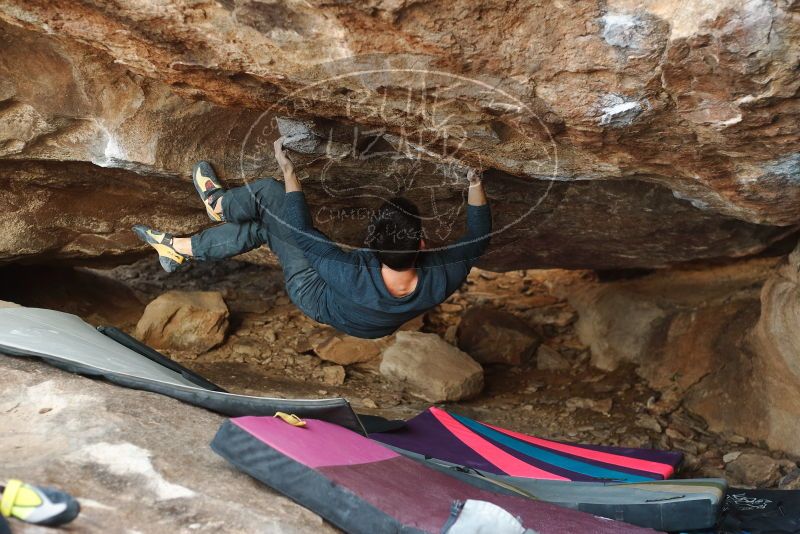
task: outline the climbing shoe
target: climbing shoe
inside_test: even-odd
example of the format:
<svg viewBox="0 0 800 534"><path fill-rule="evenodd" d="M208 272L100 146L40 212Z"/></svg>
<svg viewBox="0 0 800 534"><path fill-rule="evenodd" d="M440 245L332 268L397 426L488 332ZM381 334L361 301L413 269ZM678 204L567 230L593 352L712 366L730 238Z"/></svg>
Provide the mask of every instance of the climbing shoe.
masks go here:
<svg viewBox="0 0 800 534"><path fill-rule="evenodd" d="M171 273L182 269L188 262L188 258L176 251L173 247L173 237L170 233L158 232L144 225L135 225L132 229L139 239L152 246L158 253L160 263L164 270Z"/></svg>
<svg viewBox="0 0 800 534"><path fill-rule="evenodd" d="M4 487L0 500L0 513L2 517L13 518L36 525L51 526L59 526L70 522L78 516L80 509L78 501L68 494L64 492L50 488L35 486L11 479Z"/></svg>
<svg viewBox="0 0 800 534"><path fill-rule="evenodd" d="M194 165L192 173L193 181L194 186L204 203L209 218L214 221L219 222L224 220L223 215L214 212L218 201L220 201L225 192L210 164L205 161L200 161Z"/></svg>

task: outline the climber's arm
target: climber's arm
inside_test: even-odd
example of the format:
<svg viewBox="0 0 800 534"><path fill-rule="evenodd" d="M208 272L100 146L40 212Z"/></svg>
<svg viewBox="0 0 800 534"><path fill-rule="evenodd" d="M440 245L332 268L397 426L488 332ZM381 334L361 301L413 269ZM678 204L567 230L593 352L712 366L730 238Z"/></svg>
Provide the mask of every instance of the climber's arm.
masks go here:
<svg viewBox="0 0 800 534"><path fill-rule="evenodd" d="M295 173L292 162L287 157L283 148L284 137L280 137L274 144L275 157L283 173L286 193L284 202L283 215L292 232L293 239L313 268L327 281L341 278L347 266L351 266L356 258L342 250L314 227L300 182Z"/></svg>
<svg viewBox="0 0 800 534"><path fill-rule="evenodd" d="M474 169L470 168L467 174L467 178L469 183L468 198L468 204L474 206L479 206L486 205L487 201L480 174Z"/></svg>
<svg viewBox="0 0 800 534"><path fill-rule="evenodd" d="M476 170L470 169L466 175L469 182L467 214L467 226L465 234L445 252L449 254L448 260L452 262L458 261L467 263L471 266L483 253L488 245L492 227L492 221L488 203L482 183L481 176Z"/></svg>
<svg viewBox="0 0 800 534"><path fill-rule="evenodd" d="M311 265L327 283L340 283L352 274L352 268L357 266L359 259L356 255L344 251L326 236L314 228L312 219L302 191L287 191L284 201L283 212L285 223L289 225L293 239Z"/></svg>
<svg viewBox="0 0 800 534"><path fill-rule="evenodd" d="M286 193L294 192L298 192L302 190L301 184L294 171L293 164L286 154L283 148L283 144L285 137L281 136L274 143L274 154L280 168L284 176L285 189Z"/></svg>
<svg viewBox="0 0 800 534"><path fill-rule="evenodd" d="M485 251L490 241L490 235L492 231L492 220L489 205L481 182L480 175L475 171L470 171L467 176L469 183L466 232L458 241L436 253L431 263L439 265L446 270L447 286L447 293L451 292L458 288L467 276L471 268Z"/></svg>

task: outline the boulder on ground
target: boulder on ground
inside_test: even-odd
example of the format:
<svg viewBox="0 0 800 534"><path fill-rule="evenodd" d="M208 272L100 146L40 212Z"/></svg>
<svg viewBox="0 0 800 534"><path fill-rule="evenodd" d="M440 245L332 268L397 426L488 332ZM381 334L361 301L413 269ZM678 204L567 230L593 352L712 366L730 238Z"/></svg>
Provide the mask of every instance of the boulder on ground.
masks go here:
<svg viewBox="0 0 800 534"><path fill-rule="evenodd" d="M342 385L345 381L346 375L344 367L340 365L332 365L321 368L320 375L322 382L327 385L334 386Z"/></svg>
<svg viewBox="0 0 800 534"><path fill-rule="evenodd" d="M394 343L384 351L379 371L385 376L406 382L412 392L430 402L454 401L478 395L483 387L483 368L467 354L447 343L435 334L415 332L398 332Z"/></svg>
<svg viewBox="0 0 800 534"><path fill-rule="evenodd" d="M400 331L417 331L421 330L424 325L424 315L419 315L414 318L408 321L402 325L397 329Z"/></svg>
<svg viewBox="0 0 800 534"><path fill-rule="evenodd" d="M800 368L797 361L800 350L800 268L800 244L790 255L776 267L764 285L760 295L760 311L757 322L750 335L749 339L754 358L747 353L746 363L751 363L751 368L743 366L738 369L739 377L746 377L760 402L749 402L748 407L755 406L757 410L747 409L753 415L752 419L743 421L741 425L733 430L755 440L763 439L769 447L800 455L800 442L797 438L797 422L800 417Z"/></svg>
<svg viewBox="0 0 800 534"><path fill-rule="evenodd" d="M635 424L637 427L652 431L656 433L661 433L663 429L661 425L656 418L648 414L639 414L636 419Z"/></svg>
<svg viewBox="0 0 800 534"><path fill-rule="evenodd" d="M569 362L561 353L554 349L545 345L540 345L536 354L536 361L537 369L542 370L548 370L555 371L568 369L571 366Z"/></svg>
<svg viewBox="0 0 800 534"><path fill-rule="evenodd" d="M219 292L199 292L170 291L161 295L148 304L135 330L135 336L143 342L156 348L184 350L203 352L215 347L223 342L228 325L229 311Z"/></svg>
<svg viewBox="0 0 800 534"><path fill-rule="evenodd" d="M522 314L529 323L539 325L550 325L561 328L565 327L574 322L577 318L577 312L567 304L562 303L552 305L539 307L534 307L524 310Z"/></svg>
<svg viewBox="0 0 800 534"><path fill-rule="evenodd" d="M779 483L779 489L790 490L796 490L800 489L800 469L796 467L790 469L788 473L783 477L781 479Z"/></svg>
<svg viewBox="0 0 800 534"><path fill-rule="evenodd" d="M510 313L496 310L488 307L479 306L470 308L463 317L457 330L458 347L483 364L496 364L519 365L528 361L534 353L540 342L538 337L525 322Z"/></svg>
<svg viewBox="0 0 800 534"><path fill-rule="evenodd" d="M342 334L331 333L330 335L315 336L310 340L312 348L319 358L344 366L371 361L379 356L381 351L381 346L376 340L362 339Z"/></svg>
<svg viewBox="0 0 800 534"><path fill-rule="evenodd" d="M733 483L753 486L758 487L771 487L777 484L782 474L780 462L766 455L753 453L742 453L732 461L726 465L726 473Z"/></svg>

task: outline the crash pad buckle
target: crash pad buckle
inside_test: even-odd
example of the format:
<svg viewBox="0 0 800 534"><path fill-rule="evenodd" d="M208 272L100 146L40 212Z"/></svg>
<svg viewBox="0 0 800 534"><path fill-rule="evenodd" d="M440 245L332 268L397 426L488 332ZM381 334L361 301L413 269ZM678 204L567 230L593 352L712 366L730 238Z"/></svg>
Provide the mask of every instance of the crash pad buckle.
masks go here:
<svg viewBox="0 0 800 534"><path fill-rule="evenodd" d="M286 414L288 413L277 411L273 417L279 418L288 424L297 427L306 427L306 422L294 414Z"/></svg>

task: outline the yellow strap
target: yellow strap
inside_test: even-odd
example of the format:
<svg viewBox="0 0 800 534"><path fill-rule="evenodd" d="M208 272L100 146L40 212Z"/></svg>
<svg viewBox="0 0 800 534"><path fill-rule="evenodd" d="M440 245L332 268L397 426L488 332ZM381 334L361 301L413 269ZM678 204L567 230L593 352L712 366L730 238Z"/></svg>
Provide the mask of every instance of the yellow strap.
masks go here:
<svg viewBox="0 0 800 534"><path fill-rule="evenodd" d="M289 414L282 412L276 412L274 416L281 419L285 422L293 426L298 427L306 427L306 422L301 419L297 416L293 414Z"/></svg>
<svg viewBox="0 0 800 534"><path fill-rule="evenodd" d="M17 494L23 485L22 481L14 479L10 479L6 485L2 496L2 500L0 500L0 515L7 517L11 517L12 509L16 499Z"/></svg>
<svg viewBox="0 0 800 534"><path fill-rule="evenodd" d="M183 263L184 257L169 247L165 245L156 243L151 245L155 248L159 255L164 256L174 261L179 264Z"/></svg>

